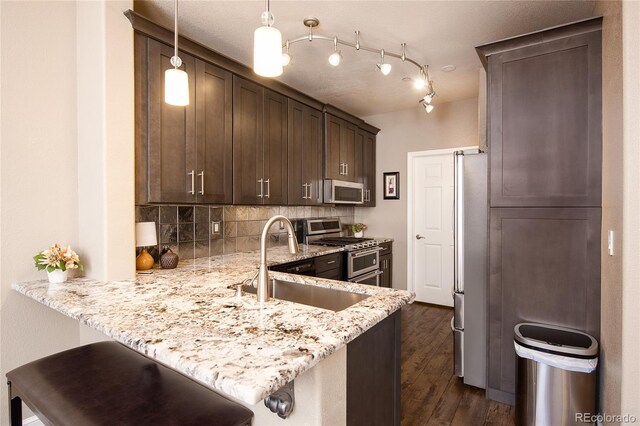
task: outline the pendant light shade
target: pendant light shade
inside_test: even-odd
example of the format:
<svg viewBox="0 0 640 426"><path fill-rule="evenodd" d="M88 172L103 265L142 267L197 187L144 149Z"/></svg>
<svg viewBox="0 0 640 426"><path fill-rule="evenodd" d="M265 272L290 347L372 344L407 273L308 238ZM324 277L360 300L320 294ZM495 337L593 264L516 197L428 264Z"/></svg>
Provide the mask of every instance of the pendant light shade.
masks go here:
<svg viewBox="0 0 640 426"><path fill-rule="evenodd" d="M185 106L189 104L189 97L188 76L186 72L176 68L172 68L165 71L165 102L172 105L179 106Z"/></svg>
<svg viewBox="0 0 640 426"><path fill-rule="evenodd" d="M282 44L282 36L279 30L271 26L261 26L254 31L254 71L259 75L266 77L277 77L283 73Z"/></svg>
<svg viewBox="0 0 640 426"><path fill-rule="evenodd" d="M189 104L189 94L188 77L187 73L179 68L182 64L182 62L178 55L178 0L174 0L174 56L170 59L171 64L174 68L165 70L165 103L177 106L185 106Z"/></svg>

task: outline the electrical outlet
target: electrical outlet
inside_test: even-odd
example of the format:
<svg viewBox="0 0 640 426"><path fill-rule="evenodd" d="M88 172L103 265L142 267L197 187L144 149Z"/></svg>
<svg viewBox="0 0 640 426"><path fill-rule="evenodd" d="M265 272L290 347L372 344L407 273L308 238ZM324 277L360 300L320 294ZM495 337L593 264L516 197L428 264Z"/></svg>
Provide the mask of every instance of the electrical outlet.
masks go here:
<svg viewBox="0 0 640 426"><path fill-rule="evenodd" d="M219 221L213 221L211 224L211 230L213 235L217 235L221 233L221 222Z"/></svg>

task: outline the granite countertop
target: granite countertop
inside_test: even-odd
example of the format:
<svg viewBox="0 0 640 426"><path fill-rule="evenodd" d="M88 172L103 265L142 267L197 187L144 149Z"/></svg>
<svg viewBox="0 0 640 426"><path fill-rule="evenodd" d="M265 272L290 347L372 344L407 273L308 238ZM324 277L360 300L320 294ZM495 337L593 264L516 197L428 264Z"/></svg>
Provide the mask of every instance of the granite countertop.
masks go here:
<svg viewBox="0 0 640 426"><path fill-rule="evenodd" d="M13 284L13 289L82 323L215 389L249 404L256 403L336 351L403 306L413 301L415 296L410 292L317 278L270 272L270 276L296 281L302 284L334 288L366 294L370 297L340 312L335 312L295 303L271 299L261 307L255 296L248 294L238 297L229 287L253 276L258 265L259 253L251 252L184 261L175 270L156 270L150 275L139 275L133 280L104 282L88 279L75 279L63 284L50 284L45 280ZM269 248L268 257L271 263L282 263L336 252L342 249L317 246L301 246L300 256L291 256L285 247Z"/></svg>

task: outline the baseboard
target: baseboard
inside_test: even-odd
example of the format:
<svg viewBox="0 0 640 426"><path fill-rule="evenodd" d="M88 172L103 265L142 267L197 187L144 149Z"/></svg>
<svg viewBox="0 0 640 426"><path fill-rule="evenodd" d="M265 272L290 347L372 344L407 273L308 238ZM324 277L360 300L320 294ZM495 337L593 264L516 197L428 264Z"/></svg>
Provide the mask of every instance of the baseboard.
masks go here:
<svg viewBox="0 0 640 426"><path fill-rule="evenodd" d="M497 401L503 403L511 405L515 405L515 395L501 390L494 389L487 387L486 392L486 398Z"/></svg>

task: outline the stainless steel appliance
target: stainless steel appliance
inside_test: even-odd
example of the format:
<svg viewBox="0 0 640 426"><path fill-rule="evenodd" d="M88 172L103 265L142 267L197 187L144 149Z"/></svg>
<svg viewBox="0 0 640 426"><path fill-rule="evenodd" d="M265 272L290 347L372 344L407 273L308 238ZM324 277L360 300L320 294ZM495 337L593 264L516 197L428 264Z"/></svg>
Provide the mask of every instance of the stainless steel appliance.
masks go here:
<svg viewBox="0 0 640 426"><path fill-rule="evenodd" d="M487 186L487 156L479 150L468 150L454 152L454 315L451 322L454 340L454 374L464 378L464 383L482 388L486 388L486 354L487 312L486 308L487 292L487 234L488 228L487 213L488 209Z"/></svg>
<svg viewBox="0 0 640 426"><path fill-rule="evenodd" d="M341 224L339 219L331 218L323 219L309 219L305 221L303 228L304 242L308 244L343 247L345 252L345 274L348 281L352 282L379 286L381 272L379 264L379 253L381 249L378 242L369 238L363 238L347 237L343 236Z"/></svg>
<svg viewBox="0 0 640 426"><path fill-rule="evenodd" d="M324 180L324 203L343 204L364 204L364 184L360 183L335 180Z"/></svg>

